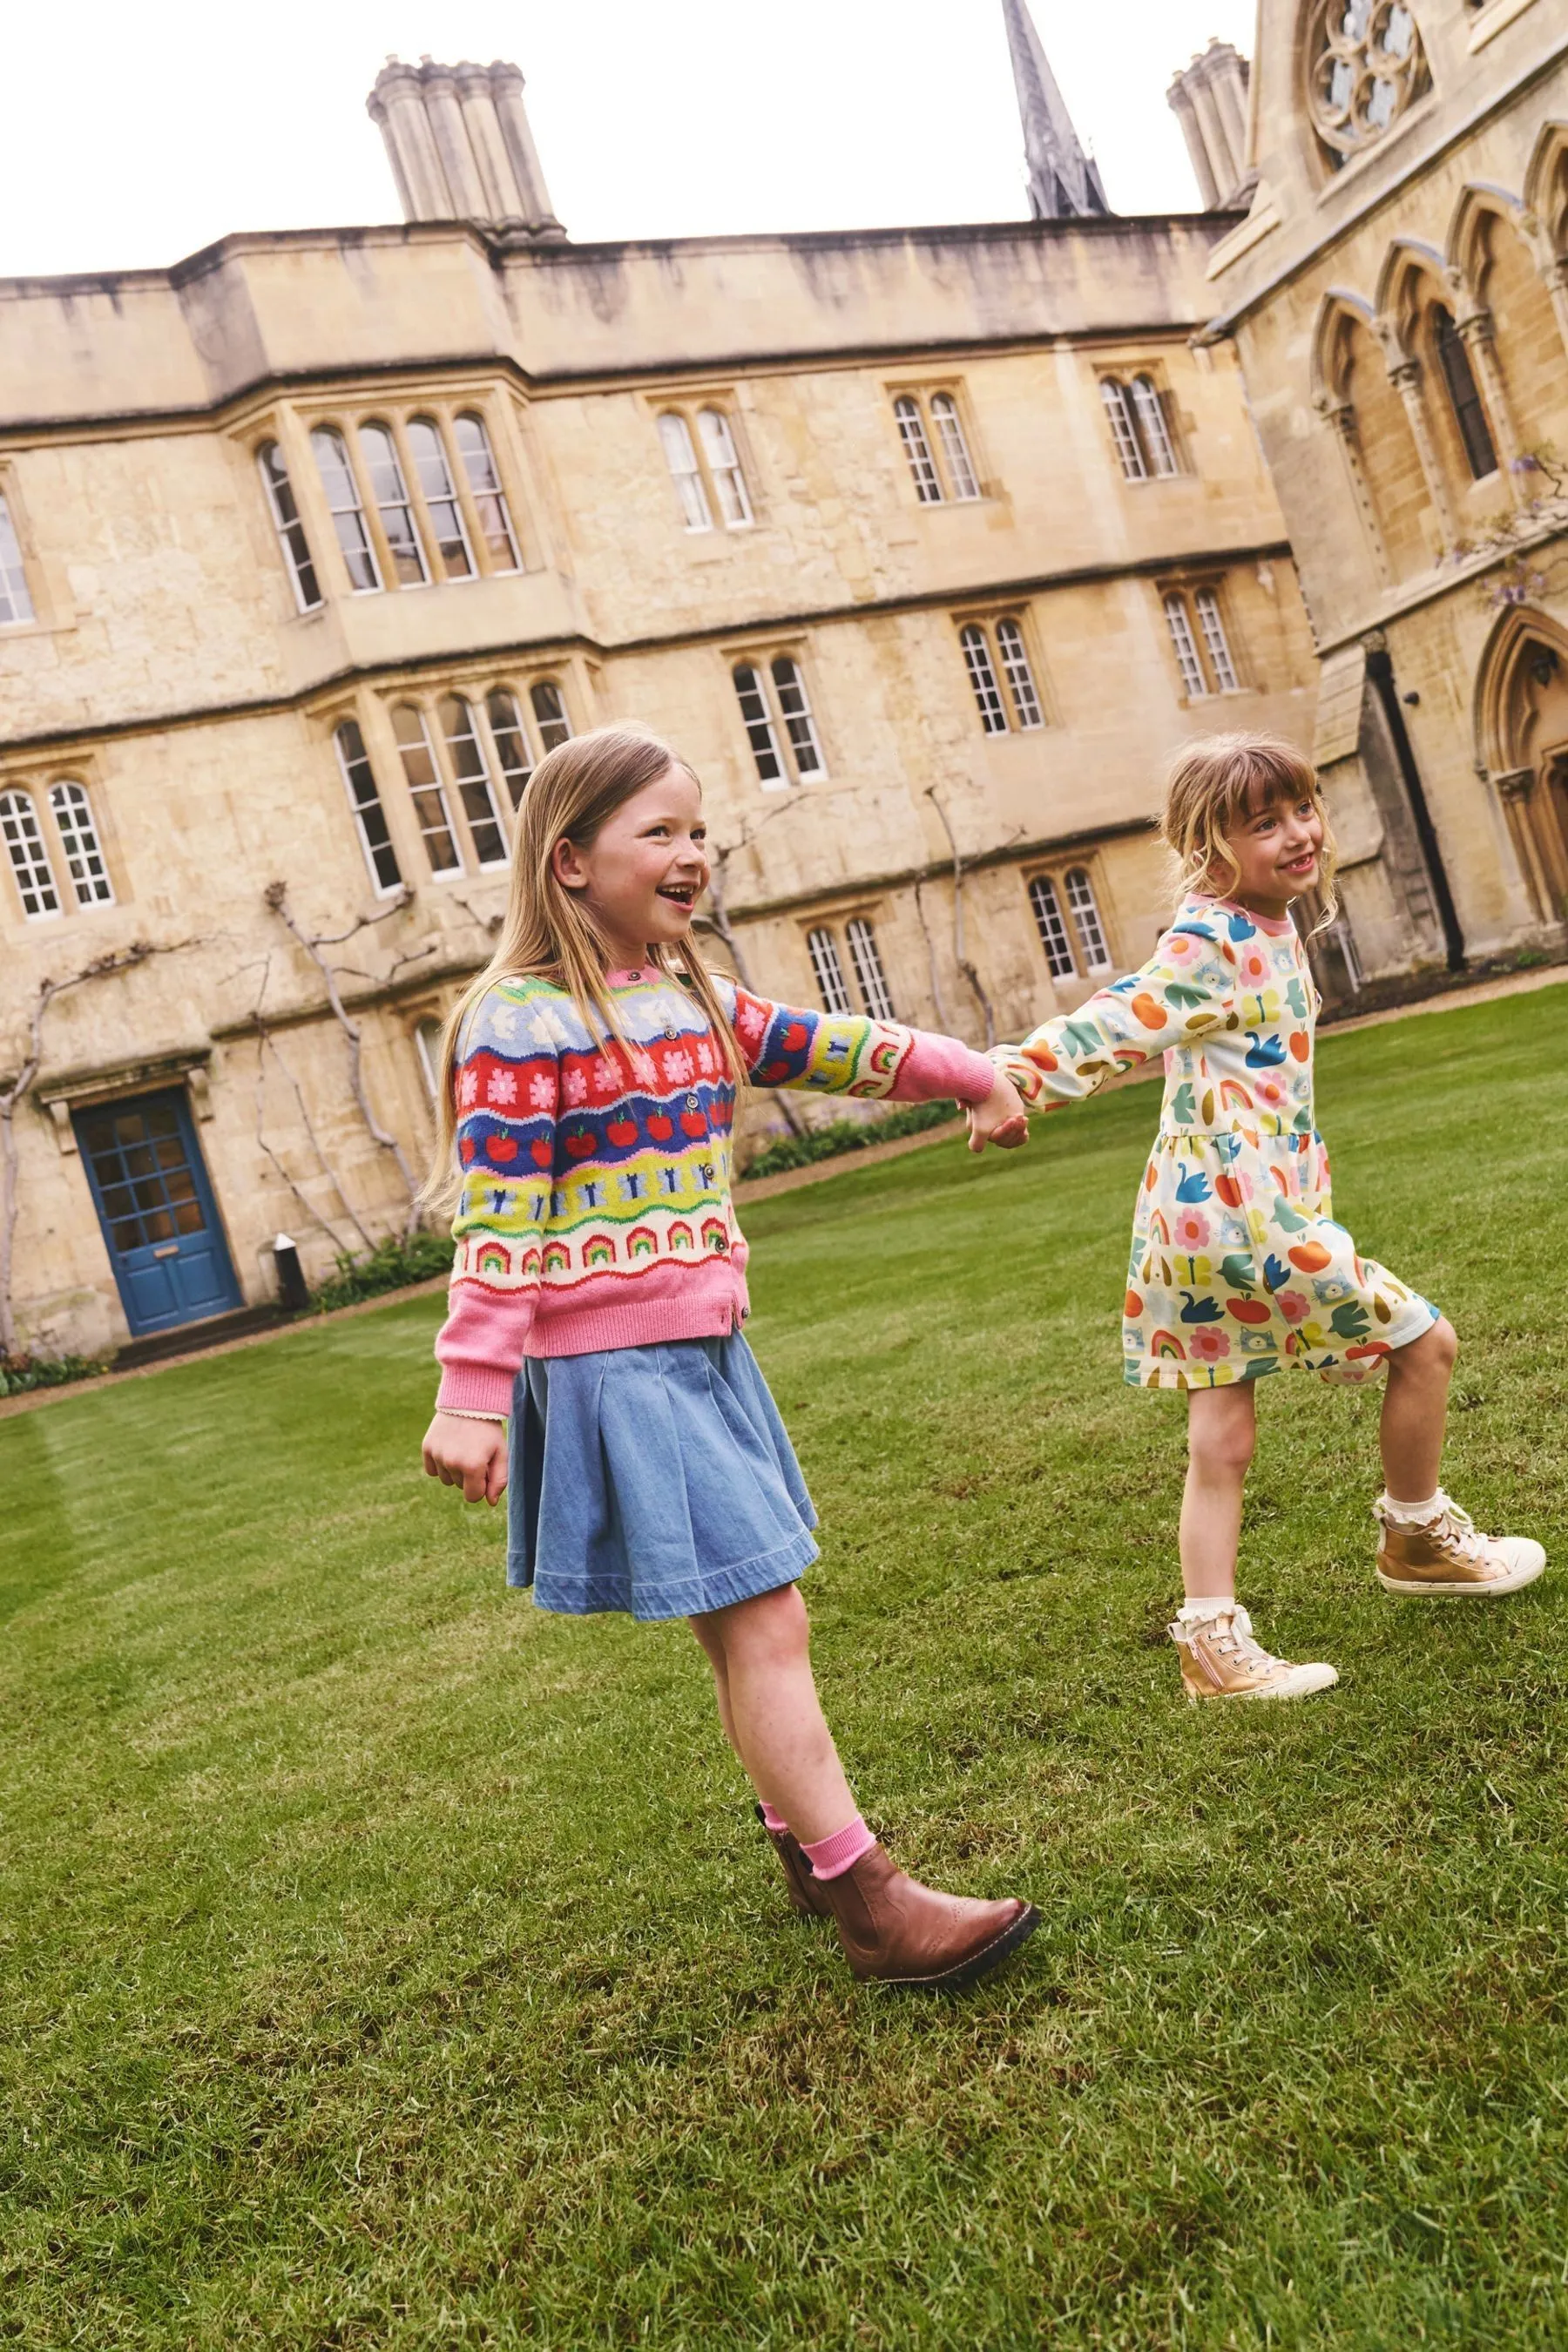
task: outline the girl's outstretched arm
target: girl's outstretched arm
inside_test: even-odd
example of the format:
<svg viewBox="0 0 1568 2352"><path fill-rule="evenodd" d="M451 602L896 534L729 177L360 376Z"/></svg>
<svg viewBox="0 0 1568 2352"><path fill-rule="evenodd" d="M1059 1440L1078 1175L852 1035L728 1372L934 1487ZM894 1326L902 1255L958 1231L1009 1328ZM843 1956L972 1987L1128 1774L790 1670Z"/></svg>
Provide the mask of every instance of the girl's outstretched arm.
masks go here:
<svg viewBox="0 0 1568 2352"><path fill-rule="evenodd" d="M1237 961L1223 912L1208 918L1185 917L1162 936L1150 961L1139 971L1098 992L1072 1013L1048 1020L1017 1045L998 1046L990 1058L1011 1080L1030 1110L1052 1110L1088 1097L1115 1074L1132 1069L1174 1046L1199 1044L1208 1033L1236 1024Z"/></svg>
<svg viewBox="0 0 1568 2352"><path fill-rule="evenodd" d="M997 1071L986 1058L956 1039L866 1016L831 1013L778 1004L715 974L727 1003L732 997L734 1029L753 1083L769 1087L782 1087L854 1097L916 1101L952 1098L966 1106L984 1104L996 1092Z"/></svg>

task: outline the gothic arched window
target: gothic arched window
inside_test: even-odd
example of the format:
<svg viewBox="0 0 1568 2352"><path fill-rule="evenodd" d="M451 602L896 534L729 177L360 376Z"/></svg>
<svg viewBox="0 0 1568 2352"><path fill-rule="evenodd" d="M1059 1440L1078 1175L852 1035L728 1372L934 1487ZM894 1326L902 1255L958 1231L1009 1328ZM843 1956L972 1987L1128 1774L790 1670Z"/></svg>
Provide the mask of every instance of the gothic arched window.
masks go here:
<svg viewBox="0 0 1568 2352"><path fill-rule="evenodd" d="M1305 50L1308 107L1322 152L1332 170L1376 142L1426 89L1429 79L1414 10L1403 0L1316 0L1309 20Z"/></svg>
<svg viewBox="0 0 1568 2352"><path fill-rule="evenodd" d="M1485 410L1466 345L1450 311L1441 304L1433 306L1431 316L1434 344L1466 459L1472 477L1479 481L1497 470L1498 462Z"/></svg>

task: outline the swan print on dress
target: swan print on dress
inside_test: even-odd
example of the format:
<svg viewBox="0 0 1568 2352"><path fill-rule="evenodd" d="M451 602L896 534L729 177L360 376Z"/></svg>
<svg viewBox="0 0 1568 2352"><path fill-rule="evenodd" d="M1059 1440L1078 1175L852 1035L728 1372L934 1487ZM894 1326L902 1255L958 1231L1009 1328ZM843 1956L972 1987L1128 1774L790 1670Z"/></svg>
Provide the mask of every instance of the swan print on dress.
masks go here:
<svg viewBox="0 0 1568 2352"><path fill-rule="evenodd" d="M1437 1309L1377 1263L1358 1254L1352 1235L1332 1218L1330 1161L1314 1123L1312 1067L1317 995L1295 925L1196 895L1186 898L1144 967L993 1055L1037 1112L1084 1098L1113 1075L1164 1055L1165 1086L1160 1128L1142 1181L1134 1217L1122 1328L1125 1377L1131 1385L1184 1389L1217 1387L1293 1368L1341 1381L1363 1381L1436 1319Z"/></svg>

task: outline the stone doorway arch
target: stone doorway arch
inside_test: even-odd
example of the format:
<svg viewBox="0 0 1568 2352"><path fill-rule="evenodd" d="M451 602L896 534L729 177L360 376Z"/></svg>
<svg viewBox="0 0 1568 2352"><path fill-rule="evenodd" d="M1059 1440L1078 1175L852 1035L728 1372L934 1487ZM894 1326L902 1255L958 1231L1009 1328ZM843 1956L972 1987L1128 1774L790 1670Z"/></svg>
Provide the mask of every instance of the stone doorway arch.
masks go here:
<svg viewBox="0 0 1568 2352"><path fill-rule="evenodd" d="M1537 608L1513 606L1499 620L1478 676L1476 709L1478 753L1500 799L1521 870L1541 921L1561 926L1568 918L1568 629Z"/></svg>

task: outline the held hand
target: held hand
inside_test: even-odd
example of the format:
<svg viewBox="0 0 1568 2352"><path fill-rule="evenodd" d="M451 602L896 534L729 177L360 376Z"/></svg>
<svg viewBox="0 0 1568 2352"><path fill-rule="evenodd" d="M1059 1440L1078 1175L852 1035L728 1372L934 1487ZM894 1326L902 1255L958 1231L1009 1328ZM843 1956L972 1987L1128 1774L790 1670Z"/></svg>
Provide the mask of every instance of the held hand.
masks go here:
<svg viewBox="0 0 1568 2352"><path fill-rule="evenodd" d="M449 1486L461 1487L466 1502L484 1501L494 1507L506 1489L508 1475L508 1431L505 1423L472 1419L437 1411L423 1441L423 1463L426 1473Z"/></svg>
<svg viewBox="0 0 1568 2352"><path fill-rule="evenodd" d="M989 1142L1005 1150L1016 1149L1028 1142L1027 1109L1010 1080L999 1069L991 1093L983 1103L968 1107L969 1148L973 1153L982 1153Z"/></svg>

